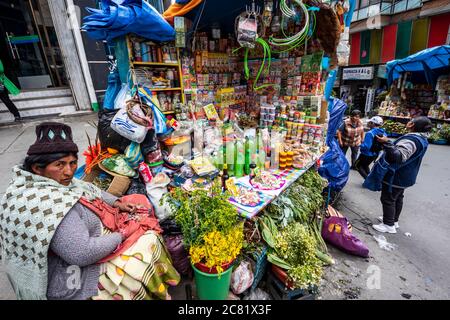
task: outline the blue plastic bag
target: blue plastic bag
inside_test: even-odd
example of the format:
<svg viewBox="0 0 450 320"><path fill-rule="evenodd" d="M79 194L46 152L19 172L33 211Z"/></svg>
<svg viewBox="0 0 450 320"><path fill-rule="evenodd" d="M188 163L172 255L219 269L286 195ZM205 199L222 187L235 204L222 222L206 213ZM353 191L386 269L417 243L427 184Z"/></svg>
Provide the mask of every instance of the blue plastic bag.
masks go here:
<svg viewBox="0 0 450 320"><path fill-rule="evenodd" d="M129 146L126 149L124 155L125 155L125 159L127 162L133 169L137 169L140 163L144 161L144 158L141 151L140 144L135 142L131 142Z"/></svg>
<svg viewBox="0 0 450 320"><path fill-rule="evenodd" d="M154 119L154 127L156 134L160 135L164 135L168 132L169 128L167 126L167 119L160 109L155 105L151 99L152 95L152 93L150 89L145 87L140 87L138 93L141 98L146 104L152 108Z"/></svg>
<svg viewBox="0 0 450 320"><path fill-rule="evenodd" d="M319 174L323 177L327 179L331 188L336 191L341 191L347 183L350 169L348 161L343 153L335 136L343 118L343 116L347 106L342 100L335 98L331 102L332 105L330 113L330 118L326 142L330 149L322 158L323 159L323 163L319 170Z"/></svg>
<svg viewBox="0 0 450 320"><path fill-rule="evenodd" d="M121 89L121 82L119 73L116 69L116 71L112 72L108 75L108 86L105 95L103 105L103 109L106 110L114 110L114 103L117 96L117 95Z"/></svg>

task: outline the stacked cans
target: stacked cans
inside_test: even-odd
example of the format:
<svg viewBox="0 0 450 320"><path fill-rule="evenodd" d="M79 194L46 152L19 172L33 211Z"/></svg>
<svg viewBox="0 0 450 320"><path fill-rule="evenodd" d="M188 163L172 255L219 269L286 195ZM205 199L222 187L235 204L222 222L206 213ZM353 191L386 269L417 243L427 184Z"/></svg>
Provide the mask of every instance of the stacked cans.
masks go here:
<svg viewBox="0 0 450 320"><path fill-rule="evenodd" d="M260 108L260 127L267 127L272 126L273 122L275 121L276 113L276 108L277 107L266 104L262 104Z"/></svg>

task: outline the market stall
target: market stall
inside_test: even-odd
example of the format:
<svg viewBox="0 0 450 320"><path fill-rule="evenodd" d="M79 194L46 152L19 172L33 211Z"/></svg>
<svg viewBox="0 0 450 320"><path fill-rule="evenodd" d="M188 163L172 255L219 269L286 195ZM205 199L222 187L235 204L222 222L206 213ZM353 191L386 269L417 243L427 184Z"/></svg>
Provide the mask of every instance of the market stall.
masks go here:
<svg viewBox="0 0 450 320"><path fill-rule="evenodd" d="M328 129L328 109L335 101L329 99L327 81L334 82L332 70L343 57L345 50L337 54L338 44L345 47L344 22L350 8L337 1L333 6L321 1L252 1L233 1L225 5L220 1L178 1L163 14L167 21L149 17L162 33L151 37L134 27L126 34L122 29L134 24L122 24L116 40L117 69L111 70L118 80L99 116L99 140L86 151L85 179L116 195L139 193L147 196L151 202L165 235L169 252L174 260L174 266L183 275L195 274L197 297L201 299L224 299L228 297L230 285L235 296L265 298L269 290L272 299L313 297L321 277L323 265L333 263L321 234L327 207L322 193L329 183L316 172L322 157L335 158ZM109 13L140 1L131 1L118 5L111 2ZM264 276L266 295L258 295L256 289ZM223 12L218 19L223 25L213 22L216 12ZM99 30L89 29L99 38ZM99 25L91 23L91 29Z"/></svg>
<svg viewBox="0 0 450 320"><path fill-rule="evenodd" d="M379 115L389 120L386 130L395 134L400 134L404 133L404 124L413 117L423 115L428 116L436 127L432 140L446 139L446 134L440 135L440 131L447 132L447 128L450 123L450 46L445 45L424 50L401 60L390 61L387 65L388 84L392 86L390 92L386 99L381 105L378 111Z"/></svg>

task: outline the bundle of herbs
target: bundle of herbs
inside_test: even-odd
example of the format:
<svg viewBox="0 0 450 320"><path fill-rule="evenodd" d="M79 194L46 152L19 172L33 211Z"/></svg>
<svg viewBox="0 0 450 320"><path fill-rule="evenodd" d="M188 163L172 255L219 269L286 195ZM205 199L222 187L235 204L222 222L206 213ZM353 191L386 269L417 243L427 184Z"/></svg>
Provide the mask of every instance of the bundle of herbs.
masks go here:
<svg viewBox="0 0 450 320"><path fill-rule="evenodd" d="M296 288L308 288L318 284L321 278L322 272L322 263L317 255L317 243L314 237L310 232L308 226L297 222L291 223L283 229L279 231L272 219L268 216L261 218L262 232L263 237L270 247L268 254L268 261L273 264L285 270Z"/></svg>
<svg viewBox="0 0 450 320"><path fill-rule="evenodd" d="M326 183L320 175L314 170L308 170L300 179L293 183L285 193L274 201L271 205L266 208L264 214L272 218L275 224L283 228L289 224L295 222L299 222L307 226L316 240L317 244L318 255L327 263L332 263L331 257L327 255L327 247L321 235L321 228L323 219L322 212L323 212L324 200L322 194L323 188L326 187Z"/></svg>
<svg viewBox="0 0 450 320"><path fill-rule="evenodd" d="M228 200L230 196L229 192L222 193L221 184L219 180L215 180L209 190L199 189L189 193L181 188L176 188L169 193L165 195L162 201L168 203L171 208L174 217L177 224L181 229L183 235L185 247L189 250L192 264L203 263L209 268L216 268L219 273L223 271L222 266L227 263L234 261L241 251L244 240L243 227L243 223L239 221L237 210Z"/></svg>

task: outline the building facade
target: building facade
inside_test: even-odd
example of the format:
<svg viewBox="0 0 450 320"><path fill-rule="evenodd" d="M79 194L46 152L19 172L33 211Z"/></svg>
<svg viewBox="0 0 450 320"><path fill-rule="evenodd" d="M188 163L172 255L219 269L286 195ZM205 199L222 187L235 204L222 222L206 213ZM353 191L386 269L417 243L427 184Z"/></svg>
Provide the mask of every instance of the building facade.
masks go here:
<svg viewBox="0 0 450 320"><path fill-rule="evenodd" d="M352 92L355 107L362 111L366 108L372 108L366 104L366 98L369 88L380 91L387 85L385 78L385 66L388 61L404 58L424 49L449 43L450 23L450 0L355 0L355 8L350 29L350 43L351 47L348 67L343 68L340 84Z"/></svg>

